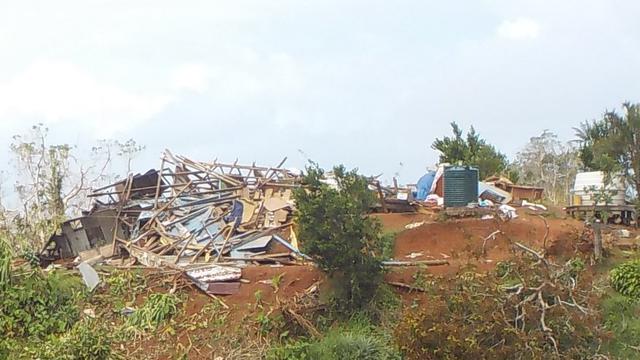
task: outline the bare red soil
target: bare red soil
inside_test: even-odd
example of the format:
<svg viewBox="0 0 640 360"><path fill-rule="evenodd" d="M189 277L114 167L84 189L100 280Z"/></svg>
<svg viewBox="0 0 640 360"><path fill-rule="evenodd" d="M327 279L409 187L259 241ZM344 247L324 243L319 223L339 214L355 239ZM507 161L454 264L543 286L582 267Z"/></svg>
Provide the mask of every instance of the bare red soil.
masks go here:
<svg viewBox="0 0 640 360"><path fill-rule="evenodd" d="M437 275L454 275L462 266L473 265L479 270L488 270L494 268L497 262L507 259L512 255L513 249L508 240L517 241L537 251L542 251L546 231L545 220L538 216L519 211L519 217L506 222L497 219L489 220L481 220L476 218L452 219L442 222L433 221L428 215L409 216L401 214L392 214L377 216L387 228L398 229L412 223L426 221L423 225L416 228L403 231L396 238L394 256L396 260L448 260L450 265L429 267L427 272ZM546 241L547 255L554 257L570 257L575 251L583 226L581 222L571 219L548 218L546 222L550 228ZM388 274L388 280L411 283L411 277L417 269L395 269ZM484 239L497 230L504 232L488 239L483 252Z"/></svg>
<svg viewBox="0 0 640 360"><path fill-rule="evenodd" d="M451 276L464 266L473 266L482 271L492 270L498 262L509 258L513 251L508 239L519 242L538 251L542 250L546 229L544 220L538 216L529 214L519 209L519 217L510 221L469 219L451 219L439 223L433 214L393 214L375 215L382 223L385 231L397 233L393 258L405 261L446 259L450 265L428 267L425 271L437 276ZM243 279L249 283L242 283L239 293L219 298L230 308L225 326L230 331L246 330L255 325L255 316L261 311L268 311L280 301L285 301L302 292L324 277L320 270L312 266L286 266L282 267L250 266L243 269ZM546 242L547 255L559 258L571 257L575 253L583 227L581 222L570 219L547 218L549 232ZM208 342L211 335L208 329L184 330L176 334L177 345L184 349L189 349L189 359L211 358L217 353L215 348L197 350L197 346L191 342ZM196 289L182 289L189 292L184 311L177 322L200 313L206 304L214 300ZM385 280L413 284L413 276L420 269L416 267L392 268ZM399 289L405 304L412 302L422 303L425 298ZM503 232L487 242L483 253L483 240L497 229ZM265 282L273 281L282 273L278 288ZM412 229L405 229L406 225L421 222L425 224ZM256 298L260 297L262 308L258 308Z"/></svg>

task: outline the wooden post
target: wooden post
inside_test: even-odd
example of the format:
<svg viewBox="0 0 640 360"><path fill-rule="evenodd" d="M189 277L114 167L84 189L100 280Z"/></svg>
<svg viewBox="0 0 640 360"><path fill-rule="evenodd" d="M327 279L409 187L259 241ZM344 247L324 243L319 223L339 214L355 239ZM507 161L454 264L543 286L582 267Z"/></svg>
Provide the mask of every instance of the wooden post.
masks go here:
<svg viewBox="0 0 640 360"><path fill-rule="evenodd" d="M595 220L593 224L594 234L594 256L596 261L599 262L601 261L602 257L603 246L602 241L602 233L601 228L602 224L601 224L600 220Z"/></svg>
<svg viewBox="0 0 640 360"><path fill-rule="evenodd" d="M160 169L157 174L158 174L158 178L154 200L154 208L158 209L158 204L159 198L161 191L162 181L164 169L165 161L165 157L163 156Z"/></svg>
<svg viewBox="0 0 640 360"><path fill-rule="evenodd" d="M381 185L379 181L376 181L376 184L379 197L383 212L386 213L388 213L388 209L387 209L383 193Z"/></svg>

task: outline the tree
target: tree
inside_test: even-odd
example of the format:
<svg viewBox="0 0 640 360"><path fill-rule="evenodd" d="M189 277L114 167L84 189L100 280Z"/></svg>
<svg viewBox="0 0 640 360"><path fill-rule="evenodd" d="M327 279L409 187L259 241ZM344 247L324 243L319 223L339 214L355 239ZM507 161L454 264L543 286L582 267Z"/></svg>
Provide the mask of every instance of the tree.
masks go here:
<svg viewBox="0 0 640 360"><path fill-rule="evenodd" d="M640 189L640 104L632 104L627 102L622 105L623 115L619 114L615 111L606 111L602 118L598 120L584 122L575 130L580 146L580 157L587 170L602 171L608 174L623 173L628 181L634 188L636 192Z"/></svg>
<svg viewBox="0 0 640 360"><path fill-rule="evenodd" d="M520 182L523 184L536 186L544 188L546 196L554 203L560 203L564 202L577 173L580 163L580 161L577 149L570 143L564 144L558 140L557 135L548 130L544 130L541 135L532 137L525 147L517 155L514 163L519 175Z"/></svg>
<svg viewBox="0 0 640 360"><path fill-rule="evenodd" d="M139 145L134 139L130 139L123 143L116 141L116 145L119 147L118 156L126 158L127 168L127 175L131 173L133 159L141 152L146 148L144 145Z"/></svg>
<svg viewBox="0 0 640 360"><path fill-rule="evenodd" d="M78 157L76 147L66 144L49 144L48 129L42 123L32 127L28 133L14 136L10 148L13 154L16 168L16 179L15 188L22 206L17 216L12 218L10 226L4 226L15 231L8 231L8 235L12 236L13 243L19 246L29 248L39 248L69 215L78 215L79 209L87 207L89 200L87 196L91 188L111 179L107 174L107 170L112 161L113 148L120 143L105 140L93 147L88 159L83 160Z"/></svg>
<svg viewBox="0 0 640 360"><path fill-rule="evenodd" d="M304 241L303 251L313 258L322 270L326 272L334 285L338 307L343 310L363 309L373 297L381 281L383 270L381 264L384 243L381 224L376 220L366 215L376 201L374 195L368 188L368 179L358 174L356 170L348 171L342 166L337 166L332 170L337 185L333 187L322 181L326 178L324 171L314 164L308 167L303 182L304 188L296 190L294 194L296 201L296 217L299 235Z"/></svg>
<svg viewBox="0 0 640 360"><path fill-rule="evenodd" d="M453 137L445 137L441 139L436 139L431 148L440 152L440 162L444 163L470 165L477 166L480 172L481 179L494 175L500 174L507 169L508 164L506 156L498 151L494 146L489 144L471 127L465 139L462 131L456 122L452 122L451 125L453 133Z"/></svg>

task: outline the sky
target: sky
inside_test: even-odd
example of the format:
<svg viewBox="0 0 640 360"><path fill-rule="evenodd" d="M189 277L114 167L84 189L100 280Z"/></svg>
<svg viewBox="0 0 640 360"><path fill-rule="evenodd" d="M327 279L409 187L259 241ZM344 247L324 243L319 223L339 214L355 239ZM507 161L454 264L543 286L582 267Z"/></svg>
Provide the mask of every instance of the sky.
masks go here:
<svg viewBox="0 0 640 360"><path fill-rule="evenodd" d="M573 127L627 101L640 102L640 2L631 0L537 0L379 1L375 0L271 1L63 0L54 1L0 0L0 169L11 171L9 148L13 135L23 133L34 123L47 125L52 143L70 143L86 150L99 139L135 140L147 148L133 163L139 173L159 165L160 153L166 148L194 159L277 165L286 155L286 166L302 168L310 158L325 167L341 163L372 175L382 174L385 180L397 175L402 183L412 183L437 162L438 154L429 147L435 138L451 134L449 123L455 120L466 129L472 124L484 138L512 158L534 136L549 128L564 140L573 138Z"/></svg>

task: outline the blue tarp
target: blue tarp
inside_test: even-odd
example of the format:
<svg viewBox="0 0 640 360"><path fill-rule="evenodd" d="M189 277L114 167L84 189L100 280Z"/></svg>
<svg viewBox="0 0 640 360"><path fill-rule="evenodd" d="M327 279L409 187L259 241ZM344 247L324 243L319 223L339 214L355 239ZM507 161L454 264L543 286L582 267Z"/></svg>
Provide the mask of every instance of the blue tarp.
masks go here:
<svg viewBox="0 0 640 360"><path fill-rule="evenodd" d="M417 188L416 199L422 201L426 199L430 192L436 173L435 171L429 171L423 176L419 179L416 186Z"/></svg>

